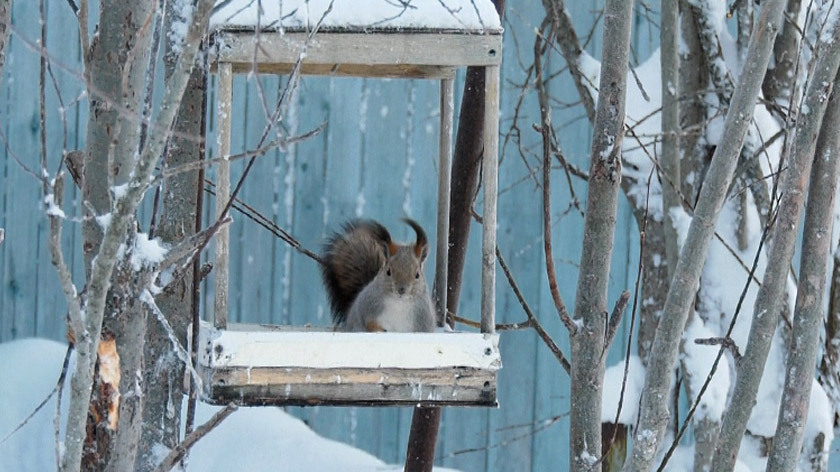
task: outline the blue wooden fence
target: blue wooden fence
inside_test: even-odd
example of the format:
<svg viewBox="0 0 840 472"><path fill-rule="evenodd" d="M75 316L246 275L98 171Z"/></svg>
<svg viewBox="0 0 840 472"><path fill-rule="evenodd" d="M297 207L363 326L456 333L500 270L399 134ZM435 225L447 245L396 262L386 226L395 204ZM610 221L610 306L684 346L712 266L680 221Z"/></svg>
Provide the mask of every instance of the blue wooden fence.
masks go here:
<svg viewBox="0 0 840 472"><path fill-rule="evenodd" d="M434 227L438 110L438 84L430 81L306 77L284 123L291 131L304 132L327 120L325 132L284 152L278 150L258 160L240 198L293 234L308 248L317 249L326 235L346 219L360 215L383 220L400 239L410 239L409 230L397 220L409 215L430 229ZM14 161L12 153L32 169L39 166L38 56L29 45L40 35L37 1L14 1L12 33L0 96L0 126L10 141L10 150L0 145L0 226L6 229L6 241L0 247L0 341L33 336L63 339L65 304L48 254L46 224L39 184ZM438 445L439 463L469 471L564 470L567 463L569 378L531 330L502 334L503 363L499 386L500 409L446 409ZM237 213L231 229L231 320L291 324L329 324L329 314L315 264ZM531 90L517 114L522 146L510 140L504 148L500 170L499 245L527 298L549 332L568 353L568 340L548 293L541 239L542 227L541 193L530 174L539 166L538 135L530 126L540 120L535 96ZM83 92L76 20L63 0L47 1L48 48L58 89L47 86L47 133L50 168L55 169L63 146L75 150L84 145L88 104ZM412 409L315 407L290 409L321 434L363 448L390 462L401 462L407 441ZM527 66L532 62L534 31L545 14L540 0L508 2L502 75L501 132L509 133ZM573 304L582 229L581 213L570 207L570 194L563 174L555 172L553 207L554 243L560 289L568 305ZM232 153L255 148L265 123L256 80L260 80L269 104L276 99L281 77L235 78ZM638 232L625 203L621 203L610 285L610 300L633 284L638 257ZM580 107L562 109L558 104L553 122L569 124L558 129L566 157L586 168L591 132ZM479 229L473 226L459 314L479 318ZM63 246L78 283L84 273L79 221L67 220ZM634 57L642 61L657 44L658 31L640 10L633 37ZM501 274L497 286L498 322L524 321L525 315ZM582 39L598 19L599 2L567 2ZM562 100L576 102L576 94L567 75L561 75L551 83L552 93ZM72 187L64 209L71 218L80 216L80 194ZM212 284L205 284L201 306L206 320L212 316ZM213 154L215 125L212 108L208 120L208 153ZM596 31L585 48L597 57L600 53L600 36ZM460 108L463 75L456 82L456 111ZM625 345L619 340L608 363L616 362ZM151 211L148 204L140 210L141 221L148 224ZM585 199L585 184L574 181L576 195ZM212 215L213 198L206 199L205 220ZM549 65L556 70L564 64L555 54ZM64 129L59 111L59 93L67 124ZM233 179L241 174L243 163L233 165ZM211 80L209 107L215 102L214 84Z"/></svg>

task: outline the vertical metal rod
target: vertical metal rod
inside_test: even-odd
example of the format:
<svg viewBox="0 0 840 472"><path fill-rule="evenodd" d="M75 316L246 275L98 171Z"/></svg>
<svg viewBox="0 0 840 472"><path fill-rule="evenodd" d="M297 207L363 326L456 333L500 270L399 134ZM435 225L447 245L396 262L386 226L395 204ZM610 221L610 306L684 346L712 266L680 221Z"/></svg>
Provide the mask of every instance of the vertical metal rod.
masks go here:
<svg viewBox="0 0 840 472"><path fill-rule="evenodd" d="M232 93L232 66L228 63L219 63L218 71L217 113L218 117L217 142L217 155L224 159L218 163L217 172L215 211L216 219L220 217L230 197L230 164L228 160L230 153L231 123ZM229 226L225 225L215 237L215 286L214 323L217 328L222 329L227 328L228 312L229 247Z"/></svg>
<svg viewBox="0 0 840 472"><path fill-rule="evenodd" d="M454 82L452 76L440 80L440 111L439 152L438 193L435 278L434 285L436 307L439 316L438 321L441 325L446 322L447 296L448 248L451 169L452 140L454 108Z"/></svg>
<svg viewBox="0 0 840 472"><path fill-rule="evenodd" d="M500 67L497 65L485 67L485 115L484 148L482 175L482 181L484 188L483 228L482 241L482 266L481 331L485 333L493 333L495 329L495 274L496 258L495 254L496 242L497 212L498 160L499 93Z"/></svg>

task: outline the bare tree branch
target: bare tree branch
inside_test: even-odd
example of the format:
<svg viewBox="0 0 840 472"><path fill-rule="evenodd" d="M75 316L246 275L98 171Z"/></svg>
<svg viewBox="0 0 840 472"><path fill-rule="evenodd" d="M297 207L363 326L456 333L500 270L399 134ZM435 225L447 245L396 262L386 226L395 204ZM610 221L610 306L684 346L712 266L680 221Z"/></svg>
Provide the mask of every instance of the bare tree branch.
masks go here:
<svg viewBox="0 0 840 472"><path fill-rule="evenodd" d="M804 106L810 111L799 116L795 135L786 150L785 161L788 169L784 176L778 219L771 235L772 244L762 285L758 291L754 311L754 316L743 361L738 371L730 405L724 417L712 470L728 470L733 467L750 414L752 410L775 330L790 265L794 250L803 203L808 186L808 179L813 161L816 143L814 137L819 132L828 102L828 98L840 61L840 49L833 45L840 39L840 28L835 28L831 40L821 42L817 55L813 76L806 90ZM755 31L760 31L764 25L761 19ZM762 15L768 6L762 6Z"/></svg>
<svg viewBox="0 0 840 472"><path fill-rule="evenodd" d="M732 338L726 336L724 337L717 337L700 339L700 338L694 340L694 343L700 345L707 345L711 346L718 345L730 352L735 362L736 367L740 365L742 355L737 345Z"/></svg>
<svg viewBox="0 0 840 472"><path fill-rule="evenodd" d="M197 428L191 433L163 459L156 469L156 472L167 472L173 468L181 459L199 440L205 436L229 416L239 408L235 404L231 403L214 414L208 421Z"/></svg>
<svg viewBox="0 0 840 472"><path fill-rule="evenodd" d="M580 68L580 59L584 52L582 48L570 16L565 7L563 0L542 0L546 13L553 20L553 30L556 35L557 42L568 64L571 76L580 96L590 122L594 123L596 115L595 101L589 89L586 78Z"/></svg>
<svg viewBox="0 0 840 472"><path fill-rule="evenodd" d="M549 282L549 288L557 313L571 335L575 333L577 329L569 314L558 288L552 246L550 173L551 169L551 138L550 134L551 122L551 110L547 98L547 94L543 85L541 58L542 49L540 35L536 36L534 49L535 85L538 92L540 107L542 144L543 150L542 163L543 173L542 186L543 208L543 235L547 277Z"/></svg>
<svg viewBox="0 0 840 472"><path fill-rule="evenodd" d="M669 291L650 355L641 402L639 423L634 434L634 443L630 459L625 465L625 470L650 470L664 434L669 415L667 405L661 400L667 397L670 386L670 373L675 363L683 330L694 299L694 295L719 214L731 182L737 159L754 112L755 103L771 52L772 44L781 21L785 0L765 0L750 45L748 55L724 123L723 132L704 183Z"/></svg>
<svg viewBox="0 0 840 472"><path fill-rule="evenodd" d="M559 347L545 330L527 303L506 263L506 261L497 246L496 251L497 258L502 269L511 287L524 310L528 319L529 326L534 328L538 335L552 352L568 375L570 372L571 365L567 358Z"/></svg>
<svg viewBox="0 0 840 472"><path fill-rule="evenodd" d="M629 291L625 290L621 292L621 293L615 304L607 326L605 337L604 347L602 355L605 355L609 350L622 319L631 295Z"/></svg>
<svg viewBox="0 0 840 472"><path fill-rule="evenodd" d="M831 249L831 236L836 192L840 175L840 138L837 134L840 120L840 81L835 80L834 87L817 142L817 149L811 174L800 262L801 269L796 299L793 333L789 346L784 388L774 441L769 454L767 470L771 472L792 470L796 467L802 448L804 431L808 416L814 365L817 359L822 322L828 257ZM832 42L837 41L840 35L835 35ZM834 28L840 27L836 22Z"/></svg>

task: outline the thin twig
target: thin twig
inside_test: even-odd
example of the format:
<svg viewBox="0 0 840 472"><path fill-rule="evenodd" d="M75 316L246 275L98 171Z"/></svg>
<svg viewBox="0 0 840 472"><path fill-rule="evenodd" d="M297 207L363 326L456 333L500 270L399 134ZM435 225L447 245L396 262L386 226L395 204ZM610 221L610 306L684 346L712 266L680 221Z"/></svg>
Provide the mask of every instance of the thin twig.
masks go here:
<svg viewBox="0 0 840 472"><path fill-rule="evenodd" d="M528 305L507 265L497 245L496 250L497 259L513 291L527 315L528 321L546 345L552 352L560 363L564 370L569 374L571 367L568 358L564 355L562 351L544 329Z"/></svg>
<svg viewBox="0 0 840 472"><path fill-rule="evenodd" d="M46 83L46 55L41 55L39 59L39 107L40 131L41 171L42 175L47 175L47 165L46 122L46 99L45 95ZM41 47L46 49L47 39L47 20L45 12L45 0L39 0L40 30L40 39ZM45 182L43 182L45 193L49 185Z"/></svg>
<svg viewBox="0 0 840 472"><path fill-rule="evenodd" d="M522 327L529 327L534 329L549 349L550 349L566 372L570 374L570 362L559 347L545 330L534 313L530 306L525 299L498 246L496 246L495 251L497 259L507 279L510 286L527 316L527 320L522 323L517 323L510 325L496 325L496 330L504 330L519 329ZM456 320L474 327L480 327L480 323L456 317ZM479 224L483 224L481 217L472 207L471 212L473 217Z"/></svg>
<svg viewBox="0 0 840 472"><path fill-rule="evenodd" d="M151 183L152 187L158 185L166 179L185 173L206 168L221 162L230 162L238 160L250 158L252 159L264 156L270 151L279 148L282 150L287 146L307 140L318 135L325 129L327 122L325 121L319 125L303 134L276 140L256 149L224 157L225 156L197 161L192 161L173 167L164 167Z"/></svg>
<svg viewBox="0 0 840 472"><path fill-rule="evenodd" d="M300 69L308 47L313 38L322 25L325 18L332 11L334 0L332 0L315 26L309 33L306 40L301 48L301 52L290 73L286 86L279 96L274 114L264 130L256 148L262 147L272 128L274 123L282 114L288 105L288 102L296 90L299 79ZM219 218L225 218L229 213L230 209L239 193L256 160L256 156L251 157L236 185L230 195Z"/></svg>
<svg viewBox="0 0 840 472"><path fill-rule="evenodd" d="M693 217L695 209L693 204L688 200L682 192L679 185L671 179L662 169L657 158L651 154L647 147L635 133L627 127L626 131L628 135L636 140L642 150L653 164L659 177L663 179L665 183L673 188L677 193L682 201L684 207L689 215ZM712 234L748 274L750 272L749 268L734 248L715 230ZM753 281L757 286L761 287L761 283L754 275Z"/></svg>
<svg viewBox="0 0 840 472"><path fill-rule="evenodd" d="M306 248L286 230L281 227L272 220L262 214L254 208L243 201L237 198L233 208L265 229L278 238L282 240L298 252L319 263L323 263L323 259L316 253ZM215 196L215 192L212 187L216 186L211 180L205 180L205 183L209 186L204 189L208 193Z"/></svg>
<svg viewBox="0 0 840 472"><path fill-rule="evenodd" d="M542 184L543 208L543 233L545 260L550 292L556 309L561 320L571 335L576 333L577 327L571 318L560 294L556 278L552 247L550 173L551 167L551 155L550 134L549 130L551 126L550 109L547 99L547 94L543 86L542 76L541 44L539 38L534 45L535 84L539 97L541 121L541 128L543 151L543 180Z"/></svg>
<svg viewBox="0 0 840 472"><path fill-rule="evenodd" d="M528 320L516 323L498 323L493 326L496 331L515 331L529 329L533 328L533 324ZM448 318L454 321L468 326L473 328L480 329L481 325L480 321L476 321L472 319L462 317L454 313L447 311Z"/></svg>
<svg viewBox="0 0 840 472"><path fill-rule="evenodd" d="M231 414L239 408L234 403L230 403L212 416L208 421L197 428L190 434L185 437L161 462L155 472L167 472L173 468L175 464L179 462L181 457L189 451L193 445L215 428Z"/></svg>
<svg viewBox="0 0 840 472"><path fill-rule="evenodd" d="M172 345L176 355L184 364L192 379L197 384L199 391L202 387L202 382L199 375L191 361L190 355L181 343L165 316L155 302L154 297L148 289L143 289L139 296L139 300L146 305L161 325L167 335L167 337Z"/></svg>
<svg viewBox="0 0 840 472"><path fill-rule="evenodd" d="M713 346L718 345L730 352L734 359L737 368L740 364L742 356L737 345L731 337L725 336L727 337L698 338L694 340L694 344Z"/></svg>
<svg viewBox="0 0 840 472"><path fill-rule="evenodd" d="M609 320L606 333L603 354L607 353L614 339L615 335L623 317L623 314L626 308L630 298L630 292L624 289L621 293L615 304L614 308Z"/></svg>
<svg viewBox="0 0 840 472"><path fill-rule="evenodd" d="M96 87L88 78L77 70L50 54L35 41L29 38L12 23L8 25L11 32L20 40L22 45L36 54L45 55L50 63L70 76L77 79L85 84L85 91L80 95L80 99L84 97L94 97L107 103L109 107L127 121L138 124L137 119L137 113L126 108L122 103ZM176 132L170 129L165 129L156 120L145 123L150 130L167 138L176 137L193 142L200 142L202 138L189 134ZM84 73L89 73L87 67ZM82 0L83 4L88 0Z"/></svg>
<svg viewBox="0 0 840 472"><path fill-rule="evenodd" d="M38 412L42 410L54 395L59 392L63 385L69 363L70 356L73 349L73 345L69 344L66 350L62 369L57 380L56 384L43 400L35 407L33 411L10 432L1 439L0 440L0 446L4 443L27 424Z"/></svg>
<svg viewBox="0 0 840 472"><path fill-rule="evenodd" d="M70 355L74 345L70 343L66 352L59 378L57 382L56 401L56 407L53 419L54 435L54 450L56 465L56 470L60 470L61 452L61 445L60 426L62 417L61 412L62 396L70 361Z"/></svg>

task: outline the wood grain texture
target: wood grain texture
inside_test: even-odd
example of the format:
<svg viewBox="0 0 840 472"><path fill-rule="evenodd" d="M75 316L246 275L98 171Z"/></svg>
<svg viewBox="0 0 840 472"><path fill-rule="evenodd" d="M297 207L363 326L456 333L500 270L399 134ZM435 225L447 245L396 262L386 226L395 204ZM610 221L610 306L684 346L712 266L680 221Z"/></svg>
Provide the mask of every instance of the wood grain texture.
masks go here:
<svg viewBox="0 0 840 472"><path fill-rule="evenodd" d="M232 402L240 405L255 406L269 405L330 406L497 406L495 376L484 371L466 368L438 369L345 369L269 368L257 368L217 369L210 371L202 370L206 387L203 400L210 403L222 405Z"/></svg>
<svg viewBox="0 0 840 472"><path fill-rule="evenodd" d="M501 34L486 35L448 34L430 33L426 34L378 33L352 35L353 39L349 40L350 34L323 33L316 35L307 45L307 33L276 33L264 32L259 35L259 48L255 36L248 32L218 32L214 36L216 46L214 62L228 62L247 69L255 62L274 65L294 64L305 49L304 64L333 66L337 64L349 64L355 67L402 66L469 66L499 65L501 61Z"/></svg>

